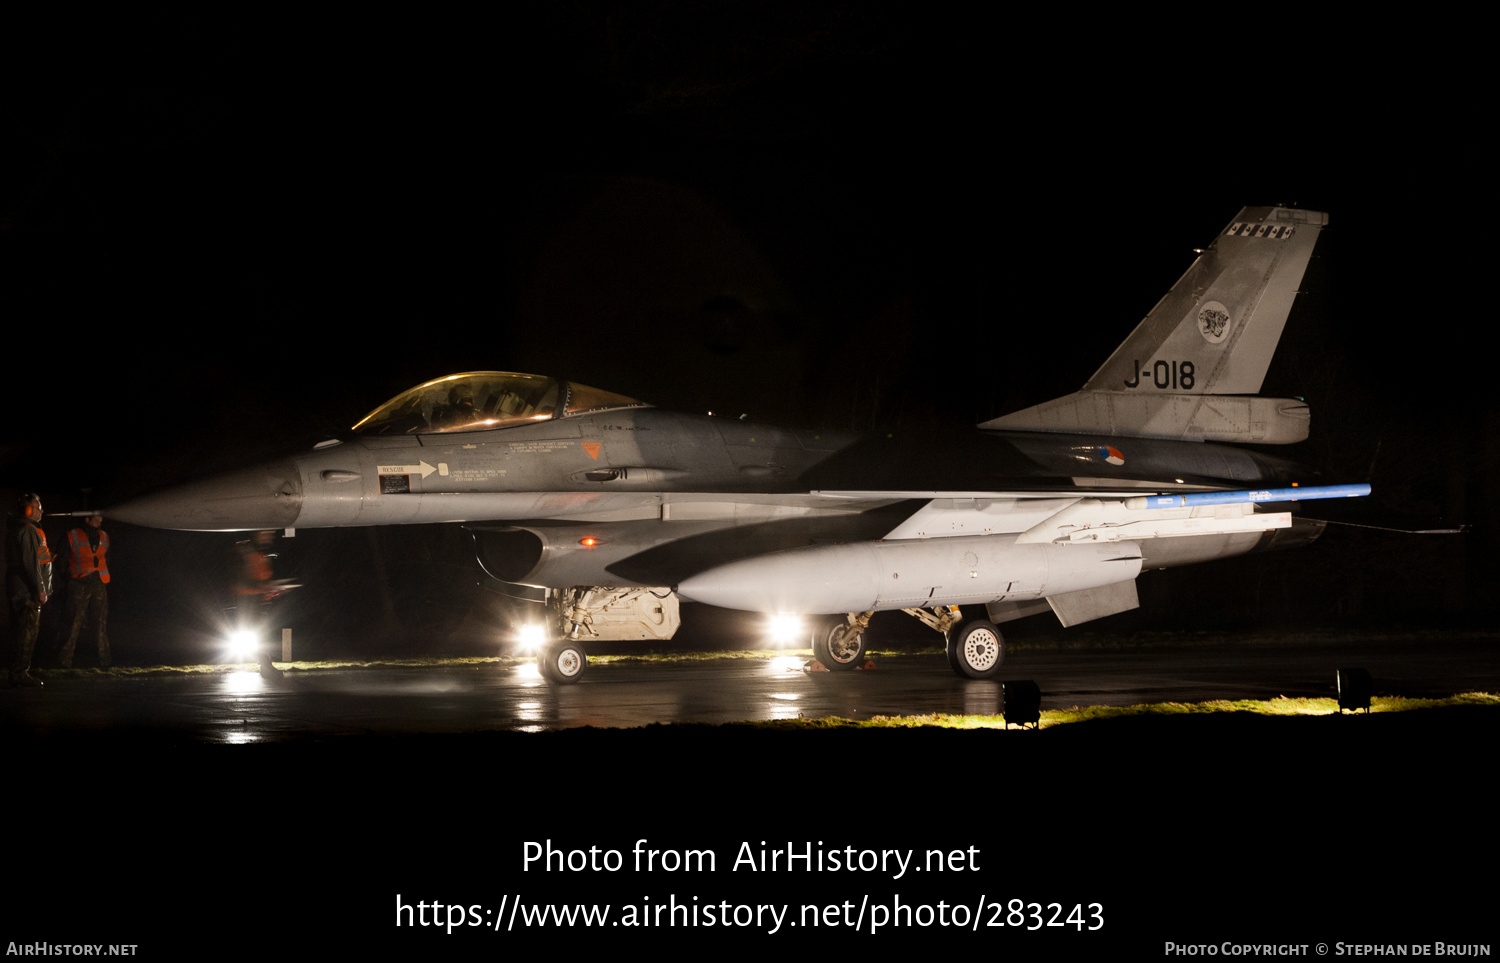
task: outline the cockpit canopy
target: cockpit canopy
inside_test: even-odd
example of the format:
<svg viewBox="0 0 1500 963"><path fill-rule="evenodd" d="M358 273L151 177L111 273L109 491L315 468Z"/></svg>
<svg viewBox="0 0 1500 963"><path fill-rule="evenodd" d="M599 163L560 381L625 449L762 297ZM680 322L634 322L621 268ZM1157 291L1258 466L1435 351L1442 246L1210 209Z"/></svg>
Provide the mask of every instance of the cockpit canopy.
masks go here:
<svg viewBox="0 0 1500 963"><path fill-rule="evenodd" d="M646 407L645 403L617 394L544 376L498 371L479 371L451 375L424 383L401 394L374 410L352 428L353 433L378 435L456 432L505 428L591 412L624 407Z"/></svg>

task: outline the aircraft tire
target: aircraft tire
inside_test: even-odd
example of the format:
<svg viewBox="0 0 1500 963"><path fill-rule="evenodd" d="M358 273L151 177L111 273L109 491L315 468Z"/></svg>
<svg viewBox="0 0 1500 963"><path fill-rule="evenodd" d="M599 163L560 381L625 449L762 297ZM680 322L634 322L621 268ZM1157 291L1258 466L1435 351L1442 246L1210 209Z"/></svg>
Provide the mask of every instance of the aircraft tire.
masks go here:
<svg viewBox="0 0 1500 963"><path fill-rule="evenodd" d="M948 632L946 650L950 665L959 676L975 679L988 679L997 675L1004 661L1004 642L1001 633L993 623L983 619L971 619L961 623Z"/></svg>
<svg viewBox="0 0 1500 963"><path fill-rule="evenodd" d="M538 664L540 672L547 681L556 685L576 684L581 678L587 667L587 657L579 643L570 641L552 642L538 655Z"/></svg>
<svg viewBox="0 0 1500 963"><path fill-rule="evenodd" d="M865 637L863 633L854 634L851 639L848 621L840 618L815 630L812 642L813 656L827 668L833 671L841 671L855 668L863 663L865 648Z"/></svg>

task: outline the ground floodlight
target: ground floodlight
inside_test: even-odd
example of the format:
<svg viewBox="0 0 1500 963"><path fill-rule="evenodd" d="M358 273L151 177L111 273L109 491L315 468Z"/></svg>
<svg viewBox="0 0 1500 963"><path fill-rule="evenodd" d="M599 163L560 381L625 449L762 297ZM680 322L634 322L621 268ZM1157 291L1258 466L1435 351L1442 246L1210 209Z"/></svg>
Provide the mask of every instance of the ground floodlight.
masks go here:
<svg viewBox="0 0 1500 963"><path fill-rule="evenodd" d="M1365 668L1353 667L1336 670L1339 708L1341 712L1346 709L1353 710L1364 709L1367 713L1370 708L1372 686L1370 674Z"/></svg>
<svg viewBox="0 0 1500 963"><path fill-rule="evenodd" d="M1039 726L1040 689L1033 680L1013 680L1002 683L1002 712L1007 728L1012 724Z"/></svg>

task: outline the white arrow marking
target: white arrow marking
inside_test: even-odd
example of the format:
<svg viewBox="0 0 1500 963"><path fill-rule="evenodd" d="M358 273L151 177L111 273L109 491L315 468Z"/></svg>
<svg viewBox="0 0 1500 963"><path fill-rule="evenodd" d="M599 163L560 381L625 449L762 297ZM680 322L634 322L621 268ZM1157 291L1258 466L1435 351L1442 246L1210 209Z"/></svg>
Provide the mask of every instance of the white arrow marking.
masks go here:
<svg viewBox="0 0 1500 963"><path fill-rule="evenodd" d="M416 465L377 465L377 473L382 475L389 474L420 474L424 479L437 469L424 461Z"/></svg>

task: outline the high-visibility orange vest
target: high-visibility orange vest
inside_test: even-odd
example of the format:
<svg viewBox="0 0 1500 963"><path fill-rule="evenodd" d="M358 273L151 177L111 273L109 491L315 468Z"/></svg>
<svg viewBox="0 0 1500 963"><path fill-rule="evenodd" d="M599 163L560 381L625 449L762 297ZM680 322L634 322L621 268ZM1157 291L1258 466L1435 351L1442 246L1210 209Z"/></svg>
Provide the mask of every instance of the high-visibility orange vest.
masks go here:
<svg viewBox="0 0 1500 963"><path fill-rule="evenodd" d="M107 584L110 580L106 562L106 555L109 545L109 538L107 532L99 531L99 544L97 549L93 548L85 531L81 528L75 528L69 532L70 562L70 576L75 579L84 577L91 573L97 572L101 582Z"/></svg>
<svg viewBox="0 0 1500 963"><path fill-rule="evenodd" d="M26 519L25 523L34 529L38 539L37 558L39 565L49 565L54 561L55 557L51 553L46 541L45 533L40 526Z"/></svg>
<svg viewBox="0 0 1500 963"><path fill-rule="evenodd" d="M243 569L241 577L235 590L237 595L259 595L265 593L267 584L272 578L271 562L266 553L254 548L249 548L242 553Z"/></svg>
<svg viewBox="0 0 1500 963"><path fill-rule="evenodd" d="M40 590L50 593L52 578L52 564L55 558L51 553L46 540L45 534L39 525L27 518L23 518L24 525L34 530L38 541L36 555L37 564L41 581Z"/></svg>

